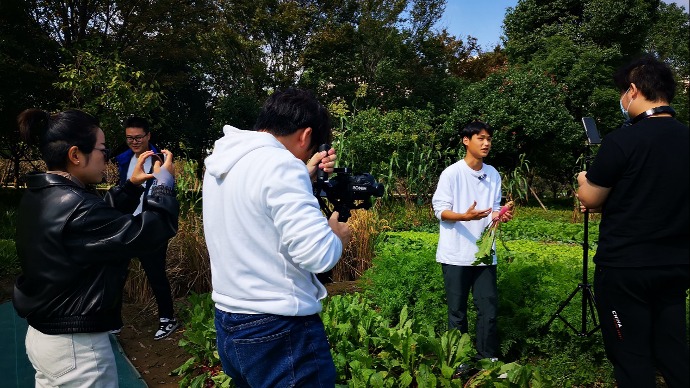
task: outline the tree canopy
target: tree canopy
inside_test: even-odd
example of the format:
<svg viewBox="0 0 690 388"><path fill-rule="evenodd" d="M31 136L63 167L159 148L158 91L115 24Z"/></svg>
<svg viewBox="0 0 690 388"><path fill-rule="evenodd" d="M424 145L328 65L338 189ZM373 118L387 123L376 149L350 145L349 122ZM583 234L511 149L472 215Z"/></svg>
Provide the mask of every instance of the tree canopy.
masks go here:
<svg viewBox="0 0 690 388"><path fill-rule="evenodd" d="M674 68L681 87L674 103L680 120L688 120L688 12L682 8L656 0L519 0L516 6L507 10L503 24L505 41L491 52L483 52L472 36L460 38L433 27L445 11L446 0L144 0L4 0L0 5L0 139L3 158L17 160L26 152L16 138L16 115L29 106L47 109L81 108L100 117L112 148L124 142L122 120L131 113L148 117L153 125L154 141L200 163L226 123L251 128L261 103L272 90L293 86L312 89L342 123L339 134L347 133L342 155L362 168L409 178L409 163L418 164L422 153L433 160L427 175L458 154L457 130L471 120L482 119L497 129L491 161L504 170L515 169L520 159L530 160L534 172L567 185L585 136L579 123L582 116L594 116L605 134L622 123L611 78L614 69L644 51L655 54ZM397 153L382 156L379 146Z"/></svg>

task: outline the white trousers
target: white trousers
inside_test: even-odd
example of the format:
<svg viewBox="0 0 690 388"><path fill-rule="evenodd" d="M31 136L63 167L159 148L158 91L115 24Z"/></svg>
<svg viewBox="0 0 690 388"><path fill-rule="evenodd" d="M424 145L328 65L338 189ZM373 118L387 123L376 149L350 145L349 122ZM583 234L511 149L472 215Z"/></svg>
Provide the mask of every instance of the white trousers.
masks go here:
<svg viewBox="0 0 690 388"><path fill-rule="evenodd" d="M35 388L58 387L62 388L75 387L118 388L118 378L116 364L108 332L49 335L45 335L29 325L25 341L27 355L35 370Z"/></svg>

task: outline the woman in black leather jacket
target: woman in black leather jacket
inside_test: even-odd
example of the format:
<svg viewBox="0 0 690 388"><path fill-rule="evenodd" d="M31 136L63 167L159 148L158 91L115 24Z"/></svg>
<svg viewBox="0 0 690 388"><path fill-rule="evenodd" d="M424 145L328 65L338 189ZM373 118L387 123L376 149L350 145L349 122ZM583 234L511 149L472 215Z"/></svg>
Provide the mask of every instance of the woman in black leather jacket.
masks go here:
<svg viewBox="0 0 690 388"><path fill-rule="evenodd" d="M118 387L114 355L108 337L108 331L121 327L120 304L129 260L134 254L157 249L176 233L179 205L174 196L172 154L164 149L165 163L155 162L154 174L145 173L142 165L152 152L143 153L139 158L133 176L122 186L112 188L103 198L88 186L102 182L109 151L105 146L105 136L95 118L81 111L71 110L51 115L40 110L32 109L23 112L18 119L21 135L26 142L38 144L48 172L28 174L26 192L21 202L18 214L16 246L22 269L14 287L13 304L18 314L27 319L29 326L26 339L27 354L36 371L36 386L84 387ZM156 179L142 214L132 216L143 191L142 183L150 179Z"/></svg>

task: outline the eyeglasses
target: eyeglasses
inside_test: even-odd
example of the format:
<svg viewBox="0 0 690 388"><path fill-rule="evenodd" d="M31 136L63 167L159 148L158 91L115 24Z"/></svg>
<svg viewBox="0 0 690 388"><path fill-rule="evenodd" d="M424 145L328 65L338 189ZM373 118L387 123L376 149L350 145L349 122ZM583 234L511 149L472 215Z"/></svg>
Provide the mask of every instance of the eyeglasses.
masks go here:
<svg viewBox="0 0 690 388"><path fill-rule="evenodd" d="M126 136L126 141L129 143L137 143L141 142L143 138L147 136L149 134L144 134L146 135L128 136Z"/></svg>
<svg viewBox="0 0 690 388"><path fill-rule="evenodd" d="M98 148L94 148L94 149L102 152L105 160L109 159L110 151L110 149L108 148L101 148L103 149Z"/></svg>

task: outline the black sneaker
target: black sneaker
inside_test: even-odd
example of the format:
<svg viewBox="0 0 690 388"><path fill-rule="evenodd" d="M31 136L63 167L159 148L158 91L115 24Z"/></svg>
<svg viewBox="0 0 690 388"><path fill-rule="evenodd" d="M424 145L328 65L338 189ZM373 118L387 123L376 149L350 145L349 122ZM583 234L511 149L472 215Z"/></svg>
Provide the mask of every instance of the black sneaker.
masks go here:
<svg viewBox="0 0 690 388"><path fill-rule="evenodd" d="M454 379L465 378L478 372L478 370L475 365L474 363L468 363L463 363L458 366L450 379Z"/></svg>
<svg viewBox="0 0 690 388"><path fill-rule="evenodd" d="M160 323L158 331L154 334L154 340L159 340L167 337L175 331L179 326L179 324L175 318L169 319L171 318L160 318Z"/></svg>

